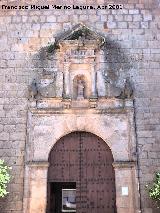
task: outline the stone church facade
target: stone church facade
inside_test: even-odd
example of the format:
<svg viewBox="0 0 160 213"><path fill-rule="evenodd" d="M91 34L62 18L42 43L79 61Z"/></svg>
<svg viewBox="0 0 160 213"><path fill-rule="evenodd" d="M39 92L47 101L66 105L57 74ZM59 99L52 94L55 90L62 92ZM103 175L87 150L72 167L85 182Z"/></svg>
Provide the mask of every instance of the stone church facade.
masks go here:
<svg viewBox="0 0 160 213"><path fill-rule="evenodd" d="M0 15L1 23L0 58L1 56L0 101L0 155L12 168L12 180L8 187L9 193L6 198L0 200L0 213L75 212L73 203L71 211L67 210L70 204L63 205L63 195L72 191L72 202L75 189L76 191L76 212L83 213L106 213L127 213L136 213L140 212L151 213L158 212L154 204L149 198L145 187L153 178L155 172L159 170L159 158L160 148L159 144L160 100L159 93L160 43L159 24L160 2L156 0L124 0L117 2L123 5L123 9L101 9L96 10L88 9L40 9L17 10L13 9L1 9ZM109 2L98 0L93 2L83 0L78 2L70 1L49 1L41 2L42 5L95 5L107 5ZM2 1L1 5L17 5L17 1ZM41 5L38 1L25 2L26 5Z"/></svg>

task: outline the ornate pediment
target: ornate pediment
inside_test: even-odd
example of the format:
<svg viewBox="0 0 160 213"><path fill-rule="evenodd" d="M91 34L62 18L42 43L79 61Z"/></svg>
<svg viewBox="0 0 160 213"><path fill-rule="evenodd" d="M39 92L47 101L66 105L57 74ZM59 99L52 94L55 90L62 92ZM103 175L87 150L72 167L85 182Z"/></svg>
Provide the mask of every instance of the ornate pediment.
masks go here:
<svg viewBox="0 0 160 213"><path fill-rule="evenodd" d="M97 32L93 31L84 25L85 24L80 23L75 26L70 30L64 33L60 36L56 38L56 43L58 43L59 44L64 42L67 41L71 43L78 41L87 42L92 43L90 42L95 42L100 46L104 44L105 40L105 38Z"/></svg>

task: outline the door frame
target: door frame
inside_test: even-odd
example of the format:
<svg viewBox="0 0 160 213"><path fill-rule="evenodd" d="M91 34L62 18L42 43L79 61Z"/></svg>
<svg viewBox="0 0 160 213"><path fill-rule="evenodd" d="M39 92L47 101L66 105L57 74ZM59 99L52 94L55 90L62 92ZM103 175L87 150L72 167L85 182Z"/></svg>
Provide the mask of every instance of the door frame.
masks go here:
<svg viewBox="0 0 160 213"><path fill-rule="evenodd" d="M37 211L41 213L46 213L47 187L48 156L50 151L56 142L62 137L74 131L84 131L92 133L103 139L107 143L111 150L113 155L114 161L113 165L115 170L116 199L117 213L135 213L140 212L139 191L138 192L139 183L137 173L137 169L136 160L133 155L136 146L134 124L134 116L133 107L128 107L127 109L120 112L109 113L103 112L99 113L95 110L88 112L81 110L80 113L68 110L66 113L55 113L48 111L30 110L28 113L28 126L27 131L28 135L26 144L25 163L24 186L23 213L37 213ZM128 195L122 195L122 187L128 189ZM125 178L121 178L125 176Z"/></svg>

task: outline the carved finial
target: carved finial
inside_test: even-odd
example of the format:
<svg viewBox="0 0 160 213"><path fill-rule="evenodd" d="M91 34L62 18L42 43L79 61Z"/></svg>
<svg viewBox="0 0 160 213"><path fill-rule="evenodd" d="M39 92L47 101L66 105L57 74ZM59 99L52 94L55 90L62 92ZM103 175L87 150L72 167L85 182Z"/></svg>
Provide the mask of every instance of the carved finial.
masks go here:
<svg viewBox="0 0 160 213"><path fill-rule="evenodd" d="M123 94L122 93L123 98L132 98L133 96L133 90L132 86L128 77L127 77L125 81L125 84Z"/></svg>

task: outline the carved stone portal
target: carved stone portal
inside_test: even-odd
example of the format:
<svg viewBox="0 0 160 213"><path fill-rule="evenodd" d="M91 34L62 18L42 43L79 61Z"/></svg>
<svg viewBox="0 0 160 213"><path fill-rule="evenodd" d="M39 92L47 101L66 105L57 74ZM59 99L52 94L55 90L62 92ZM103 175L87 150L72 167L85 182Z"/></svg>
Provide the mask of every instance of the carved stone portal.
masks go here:
<svg viewBox="0 0 160 213"><path fill-rule="evenodd" d="M48 59L45 60L46 65L48 62L48 71L43 70L42 74L39 79L33 81L29 89L30 93L31 99L56 98L66 99L71 100L76 100L80 101L86 99L86 100L95 99L98 97L109 98L132 98L133 90L128 78L123 88L118 87L115 82L108 77L107 70L104 70L104 65L105 61L104 52L101 47L105 41L104 37L92 30L81 24L75 26L72 30L65 33L56 39L55 45L49 45L55 47L56 47L53 52L48 53Z"/></svg>

